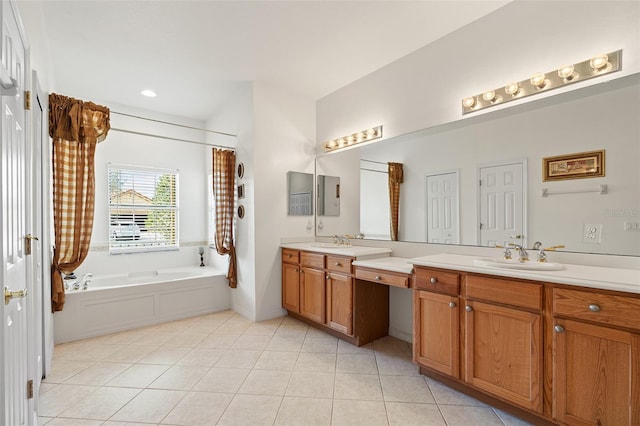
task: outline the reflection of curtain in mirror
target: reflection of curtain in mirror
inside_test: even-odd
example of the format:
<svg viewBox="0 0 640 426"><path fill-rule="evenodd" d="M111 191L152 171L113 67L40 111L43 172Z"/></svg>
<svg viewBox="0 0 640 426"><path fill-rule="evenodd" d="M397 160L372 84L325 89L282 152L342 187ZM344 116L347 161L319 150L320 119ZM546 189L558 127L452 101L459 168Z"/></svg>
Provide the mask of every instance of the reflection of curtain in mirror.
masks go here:
<svg viewBox="0 0 640 426"><path fill-rule="evenodd" d="M94 157L97 144L106 138L110 125L108 108L53 93L49 97L49 133L53 141L52 173L54 238L55 242L51 276L52 295L52 311L63 311L65 297L62 273L71 273L82 264L88 254L93 226L95 197Z"/></svg>
<svg viewBox="0 0 640 426"><path fill-rule="evenodd" d="M396 163L388 162L389 185L390 207L390 216L391 220L390 227L391 241L398 241L398 221L399 213L400 191L400 184L403 183L403 163Z"/></svg>
<svg viewBox="0 0 640 426"><path fill-rule="evenodd" d="M228 283L231 288L237 288L237 275L236 256L233 233L235 194L235 165L236 159L235 152L230 150L222 150L213 148L213 188L215 204L215 215L216 219L215 230L215 244L217 252L221 255L229 254L229 266L227 275Z"/></svg>

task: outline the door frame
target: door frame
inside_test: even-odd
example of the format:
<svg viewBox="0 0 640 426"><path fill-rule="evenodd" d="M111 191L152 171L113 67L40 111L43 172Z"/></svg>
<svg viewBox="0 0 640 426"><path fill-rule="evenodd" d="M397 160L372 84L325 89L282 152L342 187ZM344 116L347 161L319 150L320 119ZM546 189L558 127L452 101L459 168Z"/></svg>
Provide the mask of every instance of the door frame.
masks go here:
<svg viewBox="0 0 640 426"><path fill-rule="evenodd" d="M523 225L522 232L524 236L521 245L526 248L529 237L528 232L528 161L527 156L510 160L499 160L488 162L478 163L476 166L476 182L475 186L476 206L476 218L475 222L476 230L476 245L480 246L481 238L481 231L480 227L481 209L480 185L481 177L481 169L489 167L504 166L516 164L521 164L522 168L522 198L523 208L522 215Z"/></svg>
<svg viewBox="0 0 640 426"><path fill-rule="evenodd" d="M461 171L460 167L455 169L450 169L442 171L432 172L428 172L424 174L425 191L424 189L425 199L424 206L426 214L425 219L425 228L424 230L425 240L428 244L428 228L429 206L429 200L427 196L428 190L427 182L429 177L454 173L456 176L457 194L456 192L457 206L454 213L457 221L457 242L453 244L460 244L461 240L461 222L460 189L460 179Z"/></svg>

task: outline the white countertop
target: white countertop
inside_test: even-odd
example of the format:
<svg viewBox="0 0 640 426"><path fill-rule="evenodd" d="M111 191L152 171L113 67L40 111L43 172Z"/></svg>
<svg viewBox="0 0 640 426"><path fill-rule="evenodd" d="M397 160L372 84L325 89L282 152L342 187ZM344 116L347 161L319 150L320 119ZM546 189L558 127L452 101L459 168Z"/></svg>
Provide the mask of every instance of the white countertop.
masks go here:
<svg viewBox="0 0 640 426"><path fill-rule="evenodd" d="M616 268L598 267L581 265L565 264L566 269L555 271L519 270L477 266L473 261L479 257L473 256L450 254L438 254L410 259L407 261L414 265L449 269L493 275L570 285L577 285L594 288L627 292L640 294L640 270Z"/></svg>
<svg viewBox="0 0 640 426"><path fill-rule="evenodd" d="M402 273L407 274L411 274L413 270L413 265L408 262L409 258L395 257L390 256L388 257L376 258L365 260L357 260L352 263L353 265L382 270Z"/></svg>
<svg viewBox="0 0 640 426"><path fill-rule="evenodd" d="M339 255L353 257L357 259L365 259L390 256L392 250L388 248L369 247L361 246L329 247L320 247L313 245L316 243L310 243L306 242L304 243L285 243L281 244L281 248L287 248L297 250L301 250L329 254Z"/></svg>

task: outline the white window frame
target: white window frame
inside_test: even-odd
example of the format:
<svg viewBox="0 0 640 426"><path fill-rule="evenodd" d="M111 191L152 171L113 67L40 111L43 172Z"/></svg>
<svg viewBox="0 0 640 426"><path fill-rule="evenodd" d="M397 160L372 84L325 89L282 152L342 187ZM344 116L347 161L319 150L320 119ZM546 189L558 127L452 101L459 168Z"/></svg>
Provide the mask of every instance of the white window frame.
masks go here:
<svg viewBox="0 0 640 426"><path fill-rule="evenodd" d="M141 253L179 250L179 169L172 169L110 163L107 163L107 217L109 250L109 254ZM175 179L175 205L158 207L148 206L141 206L118 204L111 204L111 199L110 176L113 170L120 170L127 173L143 172L146 174L156 174L159 176L167 174L173 175ZM116 240L112 239L112 209L120 207L120 209L129 208L134 211L135 216L135 210L157 210L155 211L168 210L174 212L175 242L164 244L156 242L151 242L147 244L139 240L131 239L131 243L127 245L120 244L112 245ZM136 190L135 186L130 189Z"/></svg>

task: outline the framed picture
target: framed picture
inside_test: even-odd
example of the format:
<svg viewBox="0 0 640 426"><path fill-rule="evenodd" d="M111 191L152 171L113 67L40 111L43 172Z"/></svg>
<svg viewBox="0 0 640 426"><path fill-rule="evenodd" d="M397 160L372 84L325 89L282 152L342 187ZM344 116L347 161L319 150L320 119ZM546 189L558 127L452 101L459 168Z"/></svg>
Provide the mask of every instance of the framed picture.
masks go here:
<svg viewBox="0 0 640 426"><path fill-rule="evenodd" d="M605 150L600 150L543 158L543 181L550 181L572 179L600 177L605 176Z"/></svg>
<svg viewBox="0 0 640 426"><path fill-rule="evenodd" d="M245 188L244 184L242 184L237 186L237 195L238 199L241 199L245 197Z"/></svg>

